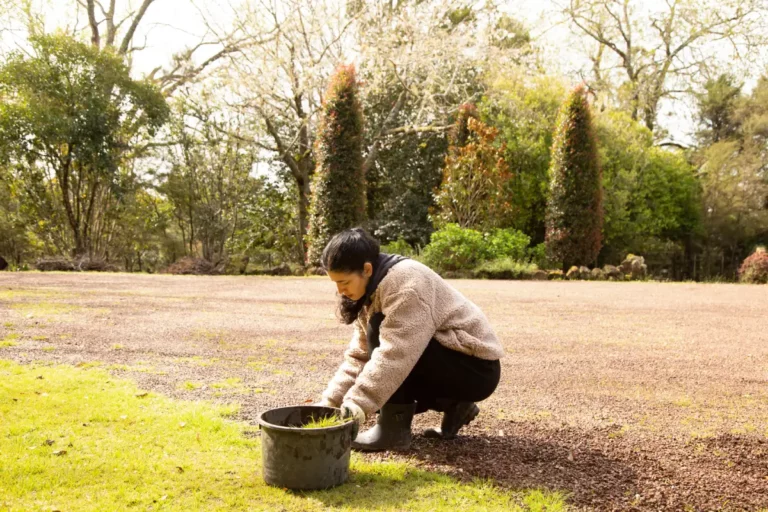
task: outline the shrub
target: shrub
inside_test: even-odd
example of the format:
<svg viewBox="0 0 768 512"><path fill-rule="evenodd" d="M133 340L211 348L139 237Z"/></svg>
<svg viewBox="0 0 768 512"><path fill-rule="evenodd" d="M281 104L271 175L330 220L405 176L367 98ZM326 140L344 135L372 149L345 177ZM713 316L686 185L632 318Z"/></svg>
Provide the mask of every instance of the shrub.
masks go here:
<svg viewBox="0 0 768 512"><path fill-rule="evenodd" d="M35 263L35 267L40 271L75 271L76 269L75 263L66 258L60 257L54 257L52 258L44 258L39 260Z"/></svg>
<svg viewBox="0 0 768 512"><path fill-rule="evenodd" d="M546 243L541 243L528 249L527 254L527 260L535 264L542 269L562 269L562 262L558 261L552 260L547 249Z"/></svg>
<svg viewBox="0 0 768 512"><path fill-rule="evenodd" d="M530 237L521 232L514 229L495 229L486 237L490 259L510 258L514 260L521 261L527 260L528 253L527 249L530 243Z"/></svg>
<svg viewBox="0 0 768 512"><path fill-rule="evenodd" d="M363 124L356 76L354 66L341 66L331 79L324 100L316 144L317 164L313 184L309 229L307 237L308 245L307 263L314 264L319 262L323 249L332 236L341 231L361 224L366 218L366 198L362 151L362 140Z"/></svg>
<svg viewBox="0 0 768 512"><path fill-rule="evenodd" d="M170 265L164 272L165 273L179 275L211 275L217 273L214 264L202 258L185 257Z"/></svg>
<svg viewBox="0 0 768 512"><path fill-rule="evenodd" d="M443 169L443 179L435 197L436 211L433 219L437 228L449 223L456 223L464 227L474 227L482 229L503 225L508 216L509 198L507 194L507 185L511 176L504 158L503 148L494 143L499 131L472 116L462 108Z"/></svg>
<svg viewBox="0 0 768 512"><path fill-rule="evenodd" d="M401 238L396 241L381 246L381 252L389 254L397 254L408 257L412 257L417 255L417 251L406 241Z"/></svg>
<svg viewBox="0 0 768 512"><path fill-rule="evenodd" d="M603 216L601 172L598 162L597 146L590 108L586 98L584 86L576 88L560 109L552 149L550 195L546 218L546 240L551 259L563 261L564 269L574 265L587 265L595 261L601 248Z"/></svg>
<svg viewBox="0 0 768 512"><path fill-rule="evenodd" d="M471 229L462 228L456 224L451 223L446 225L441 229L432 234L430 242L424 249L422 256L424 263L439 272L465 270L472 269L482 262L490 259L490 252L482 233Z"/></svg>
<svg viewBox="0 0 768 512"><path fill-rule="evenodd" d="M517 261L511 258L503 258L481 263L473 272L473 277L489 279L526 279L531 277L539 268L534 264Z"/></svg>
<svg viewBox="0 0 768 512"><path fill-rule="evenodd" d="M768 253L764 247L759 247L755 252L744 260L739 271L740 281L745 283L758 284L768 284Z"/></svg>

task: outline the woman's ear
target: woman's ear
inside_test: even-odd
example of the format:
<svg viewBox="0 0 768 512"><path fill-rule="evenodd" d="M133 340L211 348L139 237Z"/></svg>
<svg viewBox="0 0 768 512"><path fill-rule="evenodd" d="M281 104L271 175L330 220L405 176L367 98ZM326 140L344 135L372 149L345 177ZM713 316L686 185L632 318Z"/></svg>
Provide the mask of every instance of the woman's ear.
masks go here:
<svg viewBox="0 0 768 512"><path fill-rule="evenodd" d="M369 262L364 263L363 274L366 277L370 278L372 275L373 271L372 264Z"/></svg>

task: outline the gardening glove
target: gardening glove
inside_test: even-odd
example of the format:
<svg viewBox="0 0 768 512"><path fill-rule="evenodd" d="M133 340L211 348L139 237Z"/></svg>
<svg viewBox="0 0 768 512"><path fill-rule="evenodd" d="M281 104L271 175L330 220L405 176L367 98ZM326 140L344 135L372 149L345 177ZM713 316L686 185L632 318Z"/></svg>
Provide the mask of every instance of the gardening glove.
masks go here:
<svg viewBox="0 0 768 512"><path fill-rule="evenodd" d="M353 402L349 401L345 401L341 406L342 416L344 418L353 418L360 426L365 422L366 416L364 412L358 405Z"/></svg>

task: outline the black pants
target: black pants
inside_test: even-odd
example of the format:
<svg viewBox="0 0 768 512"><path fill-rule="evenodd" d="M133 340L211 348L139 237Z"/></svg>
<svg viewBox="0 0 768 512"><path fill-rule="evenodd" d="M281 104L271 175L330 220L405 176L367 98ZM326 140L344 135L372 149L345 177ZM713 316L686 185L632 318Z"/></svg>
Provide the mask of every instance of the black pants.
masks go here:
<svg viewBox="0 0 768 512"><path fill-rule="evenodd" d="M443 411L446 404L455 401L476 402L486 399L495 391L500 379L500 362L480 359L446 348L433 338L425 351L407 378L387 402L393 404L404 404L417 402L417 414L430 410Z"/></svg>
<svg viewBox="0 0 768 512"><path fill-rule="evenodd" d="M417 414L430 410L443 411L447 403L455 401L476 402L486 399L495 391L500 379L500 362L496 360L485 360L464 354L445 347L433 338L407 378L387 402L391 404L409 404L417 401ZM369 355L379 346L379 336L380 326L384 318L383 313L375 313L367 325L367 335Z"/></svg>

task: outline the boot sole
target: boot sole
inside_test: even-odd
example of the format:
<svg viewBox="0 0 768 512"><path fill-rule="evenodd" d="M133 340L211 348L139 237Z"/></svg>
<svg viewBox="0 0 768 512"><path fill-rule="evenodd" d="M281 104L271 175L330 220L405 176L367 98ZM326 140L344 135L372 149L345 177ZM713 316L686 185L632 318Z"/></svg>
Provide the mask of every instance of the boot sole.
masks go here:
<svg viewBox="0 0 768 512"><path fill-rule="evenodd" d="M440 438L446 440L450 440L455 438L456 434L447 435L443 433L441 429L437 428L433 429L431 428L424 431L423 435L427 438ZM467 411L467 413L462 420L459 430L473 421L478 415L480 411L479 407L475 404L472 408Z"/></svg>

